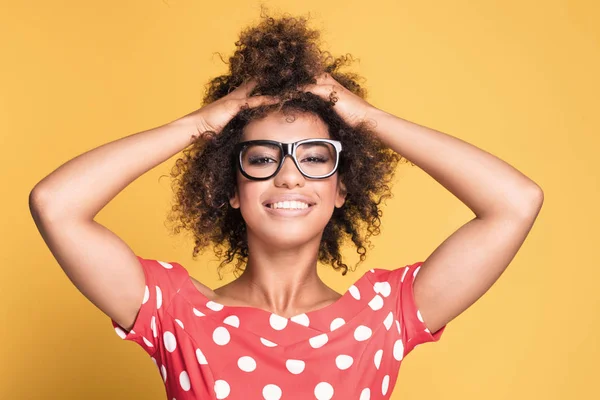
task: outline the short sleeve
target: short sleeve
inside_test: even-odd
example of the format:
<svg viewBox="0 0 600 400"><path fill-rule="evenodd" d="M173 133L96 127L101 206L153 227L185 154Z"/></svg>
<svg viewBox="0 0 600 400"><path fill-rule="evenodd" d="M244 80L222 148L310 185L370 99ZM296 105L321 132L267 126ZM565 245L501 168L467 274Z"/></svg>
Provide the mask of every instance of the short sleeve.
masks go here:
<svg viewBox="0 0 600 400"><path fill-rule="evenodd" d="M417 345L429 342L438 342L447 326L445 325L436 332L432 334L425 324L420 312L417 307L414 296L413 285L415 279L423 262L417 262L417 263L393 270L391 271L392 280L398 289L397 298L397 318L400 323L401 333L404 345L404 357L410 353Z"/></svg>
<svg viewBox="0 0 600 400"><path fill-rule="evenodd" d="M162 323L166 315L165 311L170 305L172 299L189 276L187 270L177 263L146 259L136 255L141 265L144 273L146 286L140 308L132 329L128 332L111 319L112 324L118 336L125 340L129 340L137 343L151 356L156 352L162 339Z"/></svg>

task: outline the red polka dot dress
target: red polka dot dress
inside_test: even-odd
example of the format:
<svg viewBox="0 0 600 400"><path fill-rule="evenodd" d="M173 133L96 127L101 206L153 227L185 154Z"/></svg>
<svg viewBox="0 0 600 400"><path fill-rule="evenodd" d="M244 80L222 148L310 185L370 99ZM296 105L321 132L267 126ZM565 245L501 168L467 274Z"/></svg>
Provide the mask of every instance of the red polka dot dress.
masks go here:
<svg viewBox="0 0 600 400"><path fill-rule="evenodd" d="M113 327L122 339L136 342L149 354L161 374L169 400L247 399L284 400L290 399L345 400L390 399L402 360L419 344L439 340L446 326L432 335L426 327L414 302L412 283L422 262L392 270L372 269L366 272L335 302L323 308L288 318L257 308L245 306L227 306L211 301L195 288L186 269L177 263L138 258L144 271L147 286L139 313L131 331L127 332L112 320Z"/></svg>

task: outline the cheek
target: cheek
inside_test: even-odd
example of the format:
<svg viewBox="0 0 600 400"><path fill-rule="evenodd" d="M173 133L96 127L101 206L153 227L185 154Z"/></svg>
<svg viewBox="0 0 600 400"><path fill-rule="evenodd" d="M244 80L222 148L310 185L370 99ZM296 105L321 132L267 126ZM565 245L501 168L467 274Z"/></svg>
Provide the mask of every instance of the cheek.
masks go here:
<svg viewBox="0 0 600 400"><path fill-rule="evenodd" d="M336 199L338 190L337 178L335 179L327 180L322 182L318 182L321 184L314 189L318 194L320 198L321 202L322 202L328 205L334 203Z"/></svg>
<svg viewBox="0 0 600 400"><path fill-rule="evenodd" d="M265 186L264 182L253 181L249 181L245 178L241 178L238 182L237 189L238 193L238 197L240 204L240 208L242 211L251 212L258 207L262 207L261 201L260 201L262 193L264 193L267 189Z"/></svg>

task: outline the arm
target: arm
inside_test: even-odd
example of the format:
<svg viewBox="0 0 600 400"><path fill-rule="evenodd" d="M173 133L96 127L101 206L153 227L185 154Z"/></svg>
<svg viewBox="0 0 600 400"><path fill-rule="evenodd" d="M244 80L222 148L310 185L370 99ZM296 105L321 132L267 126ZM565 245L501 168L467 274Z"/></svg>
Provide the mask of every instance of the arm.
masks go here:
<svg viewBox="0 0 600 400"><path fill-rule="evenodd" d="M125 187L139 176L183 149L190 143L194 125L184 118L165 125L114 141L89 151L67 162L39 182L30 193L29 205L32 216L42 237L63 270L71 281L85 297L124 328L128 330L133 326L144 296L145 284L144 273L133 251L114 233L93 219L98 212Z"/></svg>
<svg viewBox="0 0 600 400"><path fill-rule="evenodd" d="M505 270L525 240L541 208L543 201L543 192L537 184L502 160L472 145L452 136L407 121L378 109L372 108L368 117L376 122L375 130L378 137L389 147L417 165L452 193L473 211L476 217L461 227L443 242L424 262L414 282L415 302L425 323L431 332L435 332L468 308L487 291Z"/></svg>
<svg viewBox="0 0 600 400"><path fill-rule="evenodd" d="M98 212L126 187L141 175L173 156L191 144L194 124L185 117L156 128L133 134L98 147L76 157L61 166L37 183L31 192L31 202L36 210L52 220L92 220Z"/></svg>
<svg viewBox="0 0 600 400"><path fill-rule="evenodd" d="M174 155L188 146L200 132L208 131L219 132L228 121L239 112L241 106L246 102L250 108L275 100L267 96L248 96L256 83L247 82L216 101L179 119L153 129L137 133L103 145L72 159L44 178L34 187L29 196L29 207L37 227L53 255L69 278L84 296L127 331L133 326L144 297L145 287L145 278L142 267L132 250L115 234L94 220L95 215L124 188L141 175Z"/></svg>

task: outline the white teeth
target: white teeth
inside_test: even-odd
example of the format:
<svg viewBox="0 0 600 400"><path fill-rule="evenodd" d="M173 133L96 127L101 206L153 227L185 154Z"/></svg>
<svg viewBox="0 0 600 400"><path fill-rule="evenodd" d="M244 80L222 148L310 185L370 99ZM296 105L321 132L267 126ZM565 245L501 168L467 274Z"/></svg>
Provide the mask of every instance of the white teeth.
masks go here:
<svg viewBox="0 0 600 400"><path fill-rule="evenodd" d="M283 202L279 202L270 204L269 206L270 208L279 209L304 209L309 207L310 206L306 203L299 201L285 201Z"/></svg>

